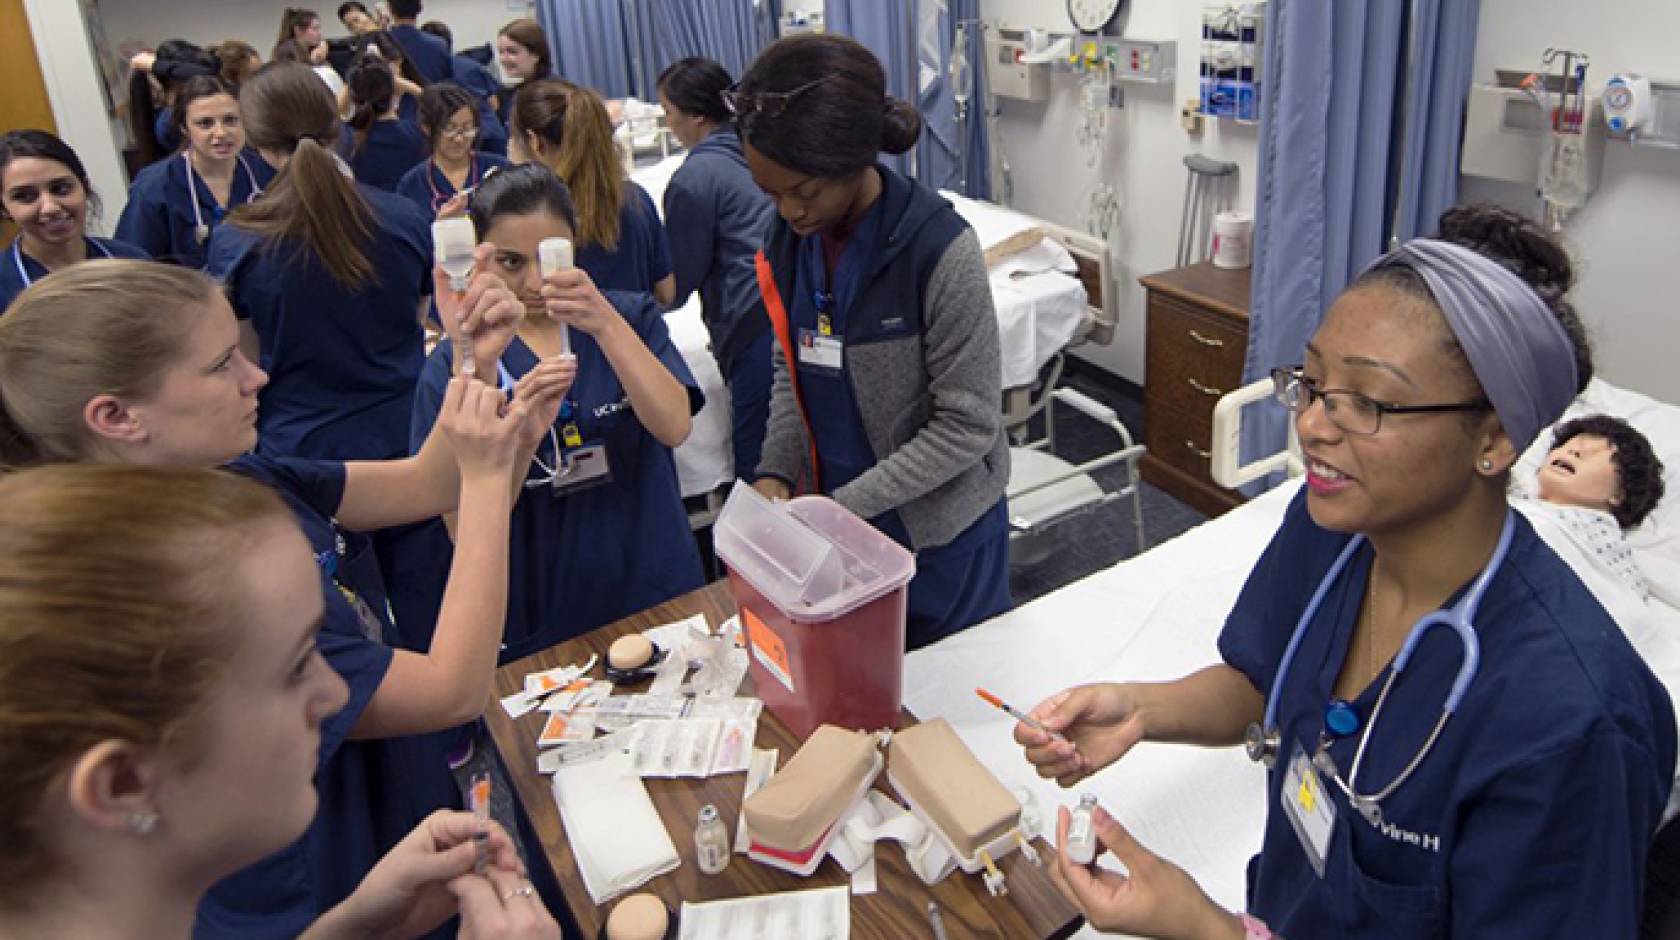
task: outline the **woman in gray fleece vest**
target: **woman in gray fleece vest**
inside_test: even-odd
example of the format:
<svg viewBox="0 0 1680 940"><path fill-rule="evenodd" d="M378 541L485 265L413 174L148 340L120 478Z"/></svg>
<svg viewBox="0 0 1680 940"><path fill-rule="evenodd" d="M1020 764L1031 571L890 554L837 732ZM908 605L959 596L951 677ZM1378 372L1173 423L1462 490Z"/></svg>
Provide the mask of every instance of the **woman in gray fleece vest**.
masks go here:
<svg viewBox="0 0 1680 940"><path fill-rule="evenodd" d="M777 206L757 261L759 285L776 334L771 411L755 486L773 499L804 491L825 493L917 554L917 575L910 585L907 642L914 649L995 615L1009 607L1007 517L1003 495L1010 467L1000 414L1001 374L998 333L982 254L974 232L938 194L877 163L878 152L906 153L921 131L915 107L886 95L883 68L867 49L850 38L827 34L792 37L769 46L725 100L736 116L751 176Z"/></svg>

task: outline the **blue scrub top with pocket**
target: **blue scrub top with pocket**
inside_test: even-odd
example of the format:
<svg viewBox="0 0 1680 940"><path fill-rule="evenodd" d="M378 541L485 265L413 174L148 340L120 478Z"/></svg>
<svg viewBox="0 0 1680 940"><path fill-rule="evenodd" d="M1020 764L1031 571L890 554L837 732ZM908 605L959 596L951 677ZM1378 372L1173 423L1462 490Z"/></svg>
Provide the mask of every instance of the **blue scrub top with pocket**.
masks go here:
<svg viewBox="0 0 1680 940"><path fill-rule="evenodd" d="M561 449L572 452L561 429L575 422L582 447L604 443L611 479L594 487L559 496L548 484L523 489L512 517L508 611L501 662L509 662L695 589L704 584L699 555L682 502L672 451L649 433L631 409L628 396L594 338L574 328L571 345L578 360L578 376L555 428ZM606 296L658 360L688 390L691 414L699 411L704 397L666 329L662 310L644 294L606 292ZM446 339L427 361L415 405L411 444L417 450L435 422L452 368L452 350ZM536 355L517 337L501 357L504 367L515 381L537 365ZM554 441L544 440L535 456L554 467ZM526 480L541 480L548 475L532 462Z"/></svg>
<svg viewBox="0 0 1680 940"><path fill-rule="evenodd" d="M208 272L225 284L237 317L250 321L260 340L260 366L269 374L269 383L260 393L258 452L271 456L296 456L323 459L384 459L406 455L414 386L424 361L423 334L419 321L420 301L432 293L430 224L411 203L393 194L359 185L358 190L374 212L374 234L364 247L375 280L353 291L338 283L312 251L295 252L290 245L267 246L257 235L228 224L212 233Z"/></svg>
<svg viewBox="0 0 1680 940"><path fill-rule="evenodd" d="M345 467L339 462L270 459L252 455L235 460L227 469L274 489L291 509L315 554L326 611L316 641L323 657L350 689L345 707L322 722L316 785L320 805L307 831L292 845L216 883L200 904L193 934L201 938L292 938L308 927L319 915L348 896L391 844L401 816L413 816L401 789L417 783L391 779L382 772L381 743L348 739L385 677L394 655L382 640L387 624L383 588L367 536L342 531L333 521L344 493ZM395 794L402 806L380 805Z"/></svg>
<svg viewBox="0 0 1680 940"><path fill-rule="evenodd" d="M4 257L0 259L0 314L31 284L48 275L48 269L22 250L22 236L18 236L4 251ZM150 255L142 248L117 239L85 236L87 260L98 260L108 258L150 260Z"/></svg>
<svg viewBox="0 0 1680 940"><path fill-rule="evenodd" d="M413 167L401 177L394 191L414 204L427 219L435 219L438 210L456 194L456 188L429 157ZM472 163L465 183L471 188L476 188L487 172L494 168L506 166L507 160L489 152L475 151L471 156Z"/></svg>
<svg viewBox="0 0 1680 940"><path fill-rule="evenodd" d="M831 368L805 350L826 342L847 342L853 305L877 251L884 200L877 200L849 238L831 275L820 234L801 238L794 295L787 305L797 356L798 384L815 443L823 493L829 495L874 467L878 460L869 440L842 352L840 368ZM947 544L923 549L916 554L916 574L909 587L906 629L907 648L916 649L1010 609L1006 503L1001 499ZM909 533L894 510L867 521L907 549L912 549ZM910 303L899 330L919 330L921 303ZM895 338L897 333L859 337L849 337L862 342Z"/></svg>
<svg viewBox="0 0 1680 940"><path fill-rule="evenodd" d="M201 175L191 167L187 154L173 156L143 169L135 179L116 229L116 237L145 249L154 259L196 269L205 268L209 235L220 224L229 211L256 198L275 176L274 170L256 154L248 150L239 154L234 171L229 205L222 207Z"/></svg>
<svg viewBox="0 0 1680 940"><path fill-rule="evenodd" d="M1281 803L1285 769L1296 749L1312 757L1362 604L1373 554L1366 544L1328 592L1294 658L1279 705L1280 748L1277 767L1268 774L1268 809L1263 846L1248 868L1248 909L1281 935L1292 937L1633 937L1637 932L1645 857L1670 789L1676 754L1675 718L1668 694L1580 580L1518 513L1509 554L1485 593L1475 622L1481 665L1460 706L1413 775L1380 803L1382 826L1366 821L1328 776L1321 779L1335 816L1320 878ZM1218 642L1222 657L1266 695L1294 629L1312 593L1350 537L1314 525L1300 494L1243 588ZM1462 646L1451 628L1428 632L1383 705L1355 785L1366 796L1388 786L1414 758L1434 727L1462 660ZM1345 776L1352 766L1358 734L1337 739L1329 751ZM1385 669L1353 703L1364 727L1387 674Z"/></svg>
<svg viewBox="0 0 1680 940"><path fill-rule="evenodd" d="M414 123L399 117L394 120L376 120L369 128L359 148L356 143L357 135L354 131L345 136L345 158L353 170L357 182L386 191L394 191L404 174L427 157L428 151L425 139Z"/></svg>
<svg viewBox="0 0 1680 940"><path fill-rule="evenodd" d="M671 274L672 268L668 239L656 207L648 193L638 184L627 181L624 185L619 237L616 247L610 252L597 243L576 249L575 264L587 272L596 286L602 290L651 292L655 284Z"/></svg>

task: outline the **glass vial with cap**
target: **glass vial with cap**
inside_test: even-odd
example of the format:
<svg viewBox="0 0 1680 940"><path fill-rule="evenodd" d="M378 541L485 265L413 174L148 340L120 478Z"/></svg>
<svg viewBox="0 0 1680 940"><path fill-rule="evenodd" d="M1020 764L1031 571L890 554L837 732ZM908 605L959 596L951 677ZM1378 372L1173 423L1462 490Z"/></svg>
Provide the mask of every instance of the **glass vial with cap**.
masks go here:
<svg viewBox="0 0 1680 940"><path fill-rule="evenodd" d="M695 834L698 866L704 874L713 875L721 873L728 867L730 860L730 845L729 834L714 805L706 804L699 812L697 828Z"/></svg>
<svg viewBox="0 0 1680 940"><path fill-rule="evenodd" d="M568 239L560 237L542 239L538 246L540 272L545 278L552 273L574 267L574 250L572 242ZM560 355L572 355L570 329L569 325L561 324L560 329Z"/></svg>
<svg viewBox="0 0 1680 940"><path fill-rule="evenodd" d="M459 295L467 290L475 261L476 234L471 219L458 217L434 221L432 228L435 261L449 278L451 290Z"/></svg>
<svg viewBox="0 0 1680 940"><path fill-rule="evenodd" d="M1091 793L1082 793L1078 807L1072 811L1065 848L1066 854L1071 861L1081 865L1089 865L1096 856L1096 837L1092 815L1098 805L1097 797Z"/></svg>

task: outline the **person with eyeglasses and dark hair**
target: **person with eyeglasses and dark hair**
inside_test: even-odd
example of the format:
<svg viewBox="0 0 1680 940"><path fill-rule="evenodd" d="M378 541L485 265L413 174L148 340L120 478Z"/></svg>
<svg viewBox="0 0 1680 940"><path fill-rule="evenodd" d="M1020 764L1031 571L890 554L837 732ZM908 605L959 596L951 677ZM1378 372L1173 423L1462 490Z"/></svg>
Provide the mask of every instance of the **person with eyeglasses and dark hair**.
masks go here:
<svg viewBox="0 0 1680 940"><path fill-rule="evenodd" d="M760 455L769 413L773 333L757 286L754 259L774 206L754 183L743 154L740 137L721 95L734 84L722 65L711 59L692 57L673 62L658 78L659 97L674 136L691 152L673 176L664 193L665 220L676 287L674 307L699 290L703 319L730 396L731 440L735 476L752 480Z"/></svg>
<svg viewBox="0 0 1680 940"><path fill-rule="evenodd" d="M939 194L878 162L879 152L905 153L921 133L921 119L912 105L887 96L881 63L862 44L838 35L806 35L781 40L766 49L724 101L735 118L751 176L777 208L757 259L757 280L777 338L769 422L753 486L776 500L801 492L826 494L917 554L917 572L908 589L907 644L918 648L1008 609L1008 528L1004 497L1010 461L1002 426L999 336L983 257L974 231Z"/></svg>
<svg viewBox="0 0 1680 940"><path fill-rule="evenodd" d="M396 193L407 198L430 219L463 214L466 210L466 200L490 170L506 165L506 159L475 148L480 132L478 104L469 92L454 83L445 82L429 86L422 94L419 107L420 130L427 142L430 156L404 174L395 187Z"/></svg>
<svg viewBox="0 0 1680 940"><path fill-rule="evenodd" d="M432 20L421 25L421 30L441 40L451 52L451 71L449 80L472 93L478 104L480 129L479 149L503 157L507 156L508 136L507 129L499 115L500 84L485 66L469 56L453 52L453 35L448 26L440 21Z"/></svg>
<svg viewBox="0 0 1680 940"><path fill-rule="evenodd" d="M1094 813L1095 836L1125 867L1127 876L1056 855L1052 876L1097 930L1153 937L1636 937L1646 857L1672 787L1676 754L1675 712L1668 691L1592 592L1507 499L1508 478L1520 455L1587 385L1593 369L1579 320L1565 296L1575 277L1566 252L1532 221L1500 209L1468 206L1444 214L1439 236L1411 240L1378 259L1333 302L1306 348L1304 364L1272 374L1305 456L1306 479L1234 604L1217 643L1221 662L1171 682L1090 683L1055 694L1032 710L1039 727L1018 723L1013 734L1040 775L1073 787L1147 740L1245 748L1266 767L1267 816L1262 843L1248 870L1247 914L1232 914L1209 899L1186 872L1143 847L1107 812ZM1071 817L1061 810L1057 840L1065 846Z"/></svg>

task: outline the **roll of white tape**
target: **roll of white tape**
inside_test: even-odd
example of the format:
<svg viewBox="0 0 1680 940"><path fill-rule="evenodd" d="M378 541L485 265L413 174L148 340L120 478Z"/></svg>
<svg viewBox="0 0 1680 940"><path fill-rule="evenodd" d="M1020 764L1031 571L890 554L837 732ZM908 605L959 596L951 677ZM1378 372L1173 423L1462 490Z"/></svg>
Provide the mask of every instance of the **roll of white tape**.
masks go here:
<svg viewBox="0 0 1680 940"><path fill-rule="evenodd" d="M1227 211L1216 214L1212 229L1212 262L1217 267L1228 269L1239 269L1249 267L1252 262L1252 246L1254 221L1252 215L1242 212Z"/></svg>

